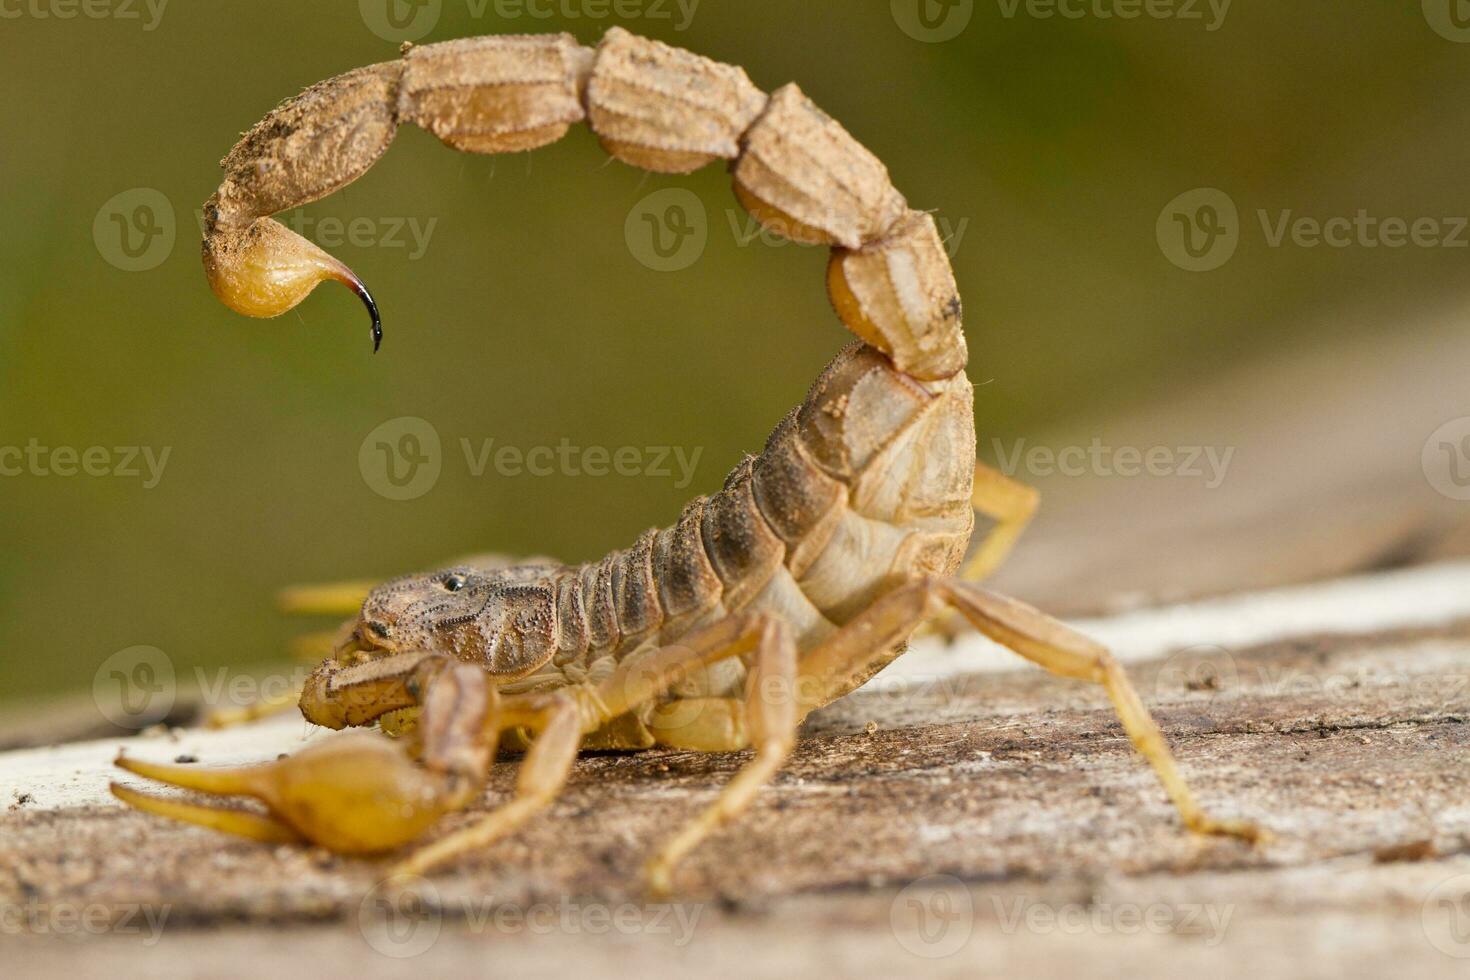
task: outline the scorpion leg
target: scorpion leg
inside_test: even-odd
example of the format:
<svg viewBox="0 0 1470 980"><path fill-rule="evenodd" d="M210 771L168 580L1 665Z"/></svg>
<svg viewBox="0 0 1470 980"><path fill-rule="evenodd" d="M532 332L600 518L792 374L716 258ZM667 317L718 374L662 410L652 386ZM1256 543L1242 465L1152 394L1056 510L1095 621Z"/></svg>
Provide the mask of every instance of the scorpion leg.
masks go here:
<svg viewBox="0 0 1470 980"><path fill-rule="evenodd" d="M1040 495L1036 489L1013 479L977 461L975 468L972 507L995 522L972 555L968 558L958 573L960 580L978 582L990 576L1005 560L1037 511Z"/></svg>
<svg viewBox="0 0 1470 980"><path fill-rule="evenodd" d="M679 860L715 830L744 811L758 792L786 761L794 745L799 720L795 690L797 663L795 646L785 622L772 619L769 640L758 647L743 701L735 699L702 699L693 703L697 711L692 719L686 714L692 703L676 701L655 709L647 725L661 744L705 751L735 751L754 745L755 756L720 793L714 802L665 844L645 868L649 886L656 895L670 894L674 869Z"/></svg>
<svg viewBox="0 0 1470 980"><path fill-rule="evenodd" d="M571 692L507 696L487 723L501 730L525 726L538 732L527 755L515 798L475 823L421 849L394 869L397 874L423 874L468 851L479 849L508 834L545 807L565 783L583 737L609 721L659 697L694 672L722 660L754 651L758 674L767 679L795 673L781 666L795 663L794 646L785 623L770 616L737 613L686 636L679 644L656 648L626 661L595 687L584 687ZM648 872L655 888L666 884L674 861L720 823L737 813L786 756L795 726L795 699L789 694L783 699L752 679L748 697L751 732L760 747L755 761L730 784L715 805L651 864Z"/></svg>
<svg viewBox="0 0 1470 980"><path fill-rule="evenodd" d="M979 544L957 573L958 578L971 582L980 582L989 577L1006 559L1034 516L1039 505L1040 495L1035 488L1015 480L977 461L975 467L972 497L972 508L995 523L981 536ZM918 635L937 634L952 642L963 630L967 620L957 612L952 611L924 625Z"/></svg>
<svg viewBox="0 0 1470 980"><path fill-rule="evenodd" d="M281 692L263 696L253 702L240 707L220 708L210 711L205 718L205 726L212 729L218 729L242 725L285 712L298 704L303 688L303 684L293 684Z"/></svg>
<svg viewBox="0 0 1470 980"><path fill-rule="evenodd" d="M957 610L984 635L1054 674L1102 685L1135 749L1149 762L1186 826L1197 833L1232 836L1256 842L1268 838L1266 831L1248 822L1215 820L1206 815L1196 801L1161 732L1116 659L1105 648L1028 605L960 580L922 579L888 594L801 659L798 689L807 712L831 700L834 683L864 674L872 662L885 658L923 620L946 606Z"/></svg>
<svg viewBox="0 0 1470 980"><path fill-rule="evenodd" d="M519 724L538 730L522 764L514 797L468 826L417 850L393 868L392 875L422 875L458 855L487 846L514 830L550 803L567 779L579 748L583 730L582 719L575 700L561 696L553 705L517 720ZM498 727L504 725L504 717L492 716L491 722Z"/></svg>
<svg viewBox="0 0 1470 980"><path fill-rule="evenodd" d="M497 696L483 669L431 654L402 654L346 668L329 663L311 677L303 704L309 720L335 728L365 724L387 711L422 704L419 737L424 765L415 764L405 746L376 734L356 733L324 739L291 756L266 764L225 768L166 765L119 757L118 767L165 784L214 795L248 796L265 804L268 814L195 804L157 797L113 783L113 795L140 810L256 839L275 841L307 839L342 853L367 853L391 849L415 838L444 813L464 807L480 791L495 748L493 717Z"/></svg>

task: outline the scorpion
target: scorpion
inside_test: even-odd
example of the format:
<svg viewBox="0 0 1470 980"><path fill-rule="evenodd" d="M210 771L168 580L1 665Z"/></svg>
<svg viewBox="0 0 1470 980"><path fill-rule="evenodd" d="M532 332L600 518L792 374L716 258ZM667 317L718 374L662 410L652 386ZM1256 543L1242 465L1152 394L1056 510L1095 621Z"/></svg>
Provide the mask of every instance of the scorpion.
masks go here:
<svg viewBox="0 0 1470 980"><path fill-rule="evenodd" d="M1110 651L1038 610L978 584L1003 561L1039 504L1036 491L976 461L973 395L957 285L932 214L911 209L881 162L792 83L767 95L741 69L614 28L592 49L566 34L477 37L405 48L398 60L357 69L314 85L269 113L223 158L224 180L206 205L203 262L211 289L233 311L258 318L284 314L326 279L350 286L371 313L374 351L382 339L380 311L365 285L348 267L270 216L328 195L362 175L386 151L400 123L416 123L456 150L484 154L524 151L556 140L584 120L613 159L657 173L680 174L725 159L740 203L766 228L793 241L831 246L826 285L838 318L854 334L756 454L742 459L715 494L695 498L669 527L644 531L632 546L583 565L479 559L360 591L327 588L325 607L349 616L330 655L308 676L298 702L307 721L327 728L380 727L326 738L274 762L230 768L166 765L120 756L116 764L138 776L199 793L253 798L263 809L208 805L113 784L113 793L137 809L266 842L311 842L343 854L401 850L442 817L478 801L500 748L524 751L512 798L400 858L393 872L421 875L506 836L545 809L565 783L581 748L753 753L713 801L644 865L648 887L667 894L680 858L745 809L788 759L805 716L856 689L900 655L915 631L944 617L972 628L1049 672L1102 686L1134 747L1149 762L1188 830L1259 841L1267 834L1253 823L1210 818L1197 803L1156 724ZM990 522L972 550L977 511Z"/></svg>

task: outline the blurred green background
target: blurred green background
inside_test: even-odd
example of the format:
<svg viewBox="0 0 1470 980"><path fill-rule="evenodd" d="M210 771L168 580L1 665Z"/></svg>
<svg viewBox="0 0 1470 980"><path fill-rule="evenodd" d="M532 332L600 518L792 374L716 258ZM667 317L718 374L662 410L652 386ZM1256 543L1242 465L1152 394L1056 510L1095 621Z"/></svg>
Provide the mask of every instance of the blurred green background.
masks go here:
<svg viewBox="0 0 1470 980"><path fill-rule="evenodd" d="M669 522L687 497L716 488L742 451L754 450L846 336L826 305L822 250L747 241L722 167L667 179L609 163L585 129L529 156L456 155L413 128L361 182L303 211L309 218L371 219L375 241L331 247L373 287L386 319L384 351L370 357L363 310L347 291L327 286L282 319L255 322L230 313L209 294L198 263L196 210L219 182L218 159L270 107L317 79L396 55L396 45L370 31L357 1L223 3L92 0L112 16L89 17L68 0L0 0L0 48L8 82L0 118L0 447L144 447L169 454L162 477L0 476L0 699L88 686L106 656L139 643L163 648L181 668L270 661L298 628L273 610L273 595L283 583L392 575L480 549L584 559L629 542L642 527ZM952 39L921 41L899 26L917 1L701 0L688 22L673 2L633 4L644 16L617 17L599 0L556 0L539 6L580 16L501 16L521 7L447 0L426 42L476 34L569 30L590 44L612 23L742 66L766 91L792 79L881 157L914 207L935 208L948 224L965 310L982 435L1035 434L1137 403L1158 403L1229 366L1313 344L1332 357L1334 310L1408 311L1465 287L1463 248L1270 247L1254 214L1443 217L1468 213L1470 47L1437 34L1418 0L1234 3L1221 21L1201 2L1198 19L1038 18L1004 1L927 7L929 15L969 18ZM472 475L459 441L500 446L674 446L703 451L691 487L655 476ZM1165 258L1154 225L1169 200L1200 186L1222 188L1241 209L1237 254L1213 272L1186 272ZM359 468L359 447L374 428L401 415L426 418L443 438L443 475L423 497L395 502L372 491ZM708 211L708 244L697 262L675 273L647 269L625 242L626 216L646 194L673 185L693 190ZM142 272L119 269L106 202L137 187L155 190L172 205L177 238L162 264ZM420 257L408 228L431 231Z"/></svg>

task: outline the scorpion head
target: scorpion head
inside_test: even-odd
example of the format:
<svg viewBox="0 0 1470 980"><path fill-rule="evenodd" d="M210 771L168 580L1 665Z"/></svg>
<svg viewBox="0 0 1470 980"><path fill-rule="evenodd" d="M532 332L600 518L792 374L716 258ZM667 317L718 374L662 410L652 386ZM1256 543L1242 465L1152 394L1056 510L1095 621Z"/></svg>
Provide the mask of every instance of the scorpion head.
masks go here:
<svg viewBox="0 0 1470 980"><path fill-rule="evenodd" d="M490 570L459 567L424 575L408 576L383 584L368 595L348 644L374 657L411 652L441 653L481 665L497 676L520 676L543 664L554 653L556 636L556 585L544 567L533 566Z"/></svg>

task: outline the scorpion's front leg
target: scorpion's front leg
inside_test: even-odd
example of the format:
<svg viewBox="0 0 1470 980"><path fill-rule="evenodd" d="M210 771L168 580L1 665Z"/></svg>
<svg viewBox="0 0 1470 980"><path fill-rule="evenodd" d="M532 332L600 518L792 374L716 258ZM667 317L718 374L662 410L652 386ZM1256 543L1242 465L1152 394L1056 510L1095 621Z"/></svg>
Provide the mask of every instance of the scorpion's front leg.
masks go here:
<svg viewBox="0 0 1470 980"><path fill-rule="evenodd" d="M268 813L196 804L147 794L113 783L113 794L137 809L251 838L275 842L307 839L338 852L367 853L391 849L414 839L444 813L462 808L479 793L495 751L497 695L483 670L432 654L404 654L344 668L330 661L311 677L301 704L310 721L333 728L367 724L391 710L422 706L417 741L423 764L416 764L407 747L377 734L358 733L328 738L284 759L259 765L217 769L149 763L121 756L116 762L122 769L166 784L210 794L251 797L265 803Z"/></svg>

